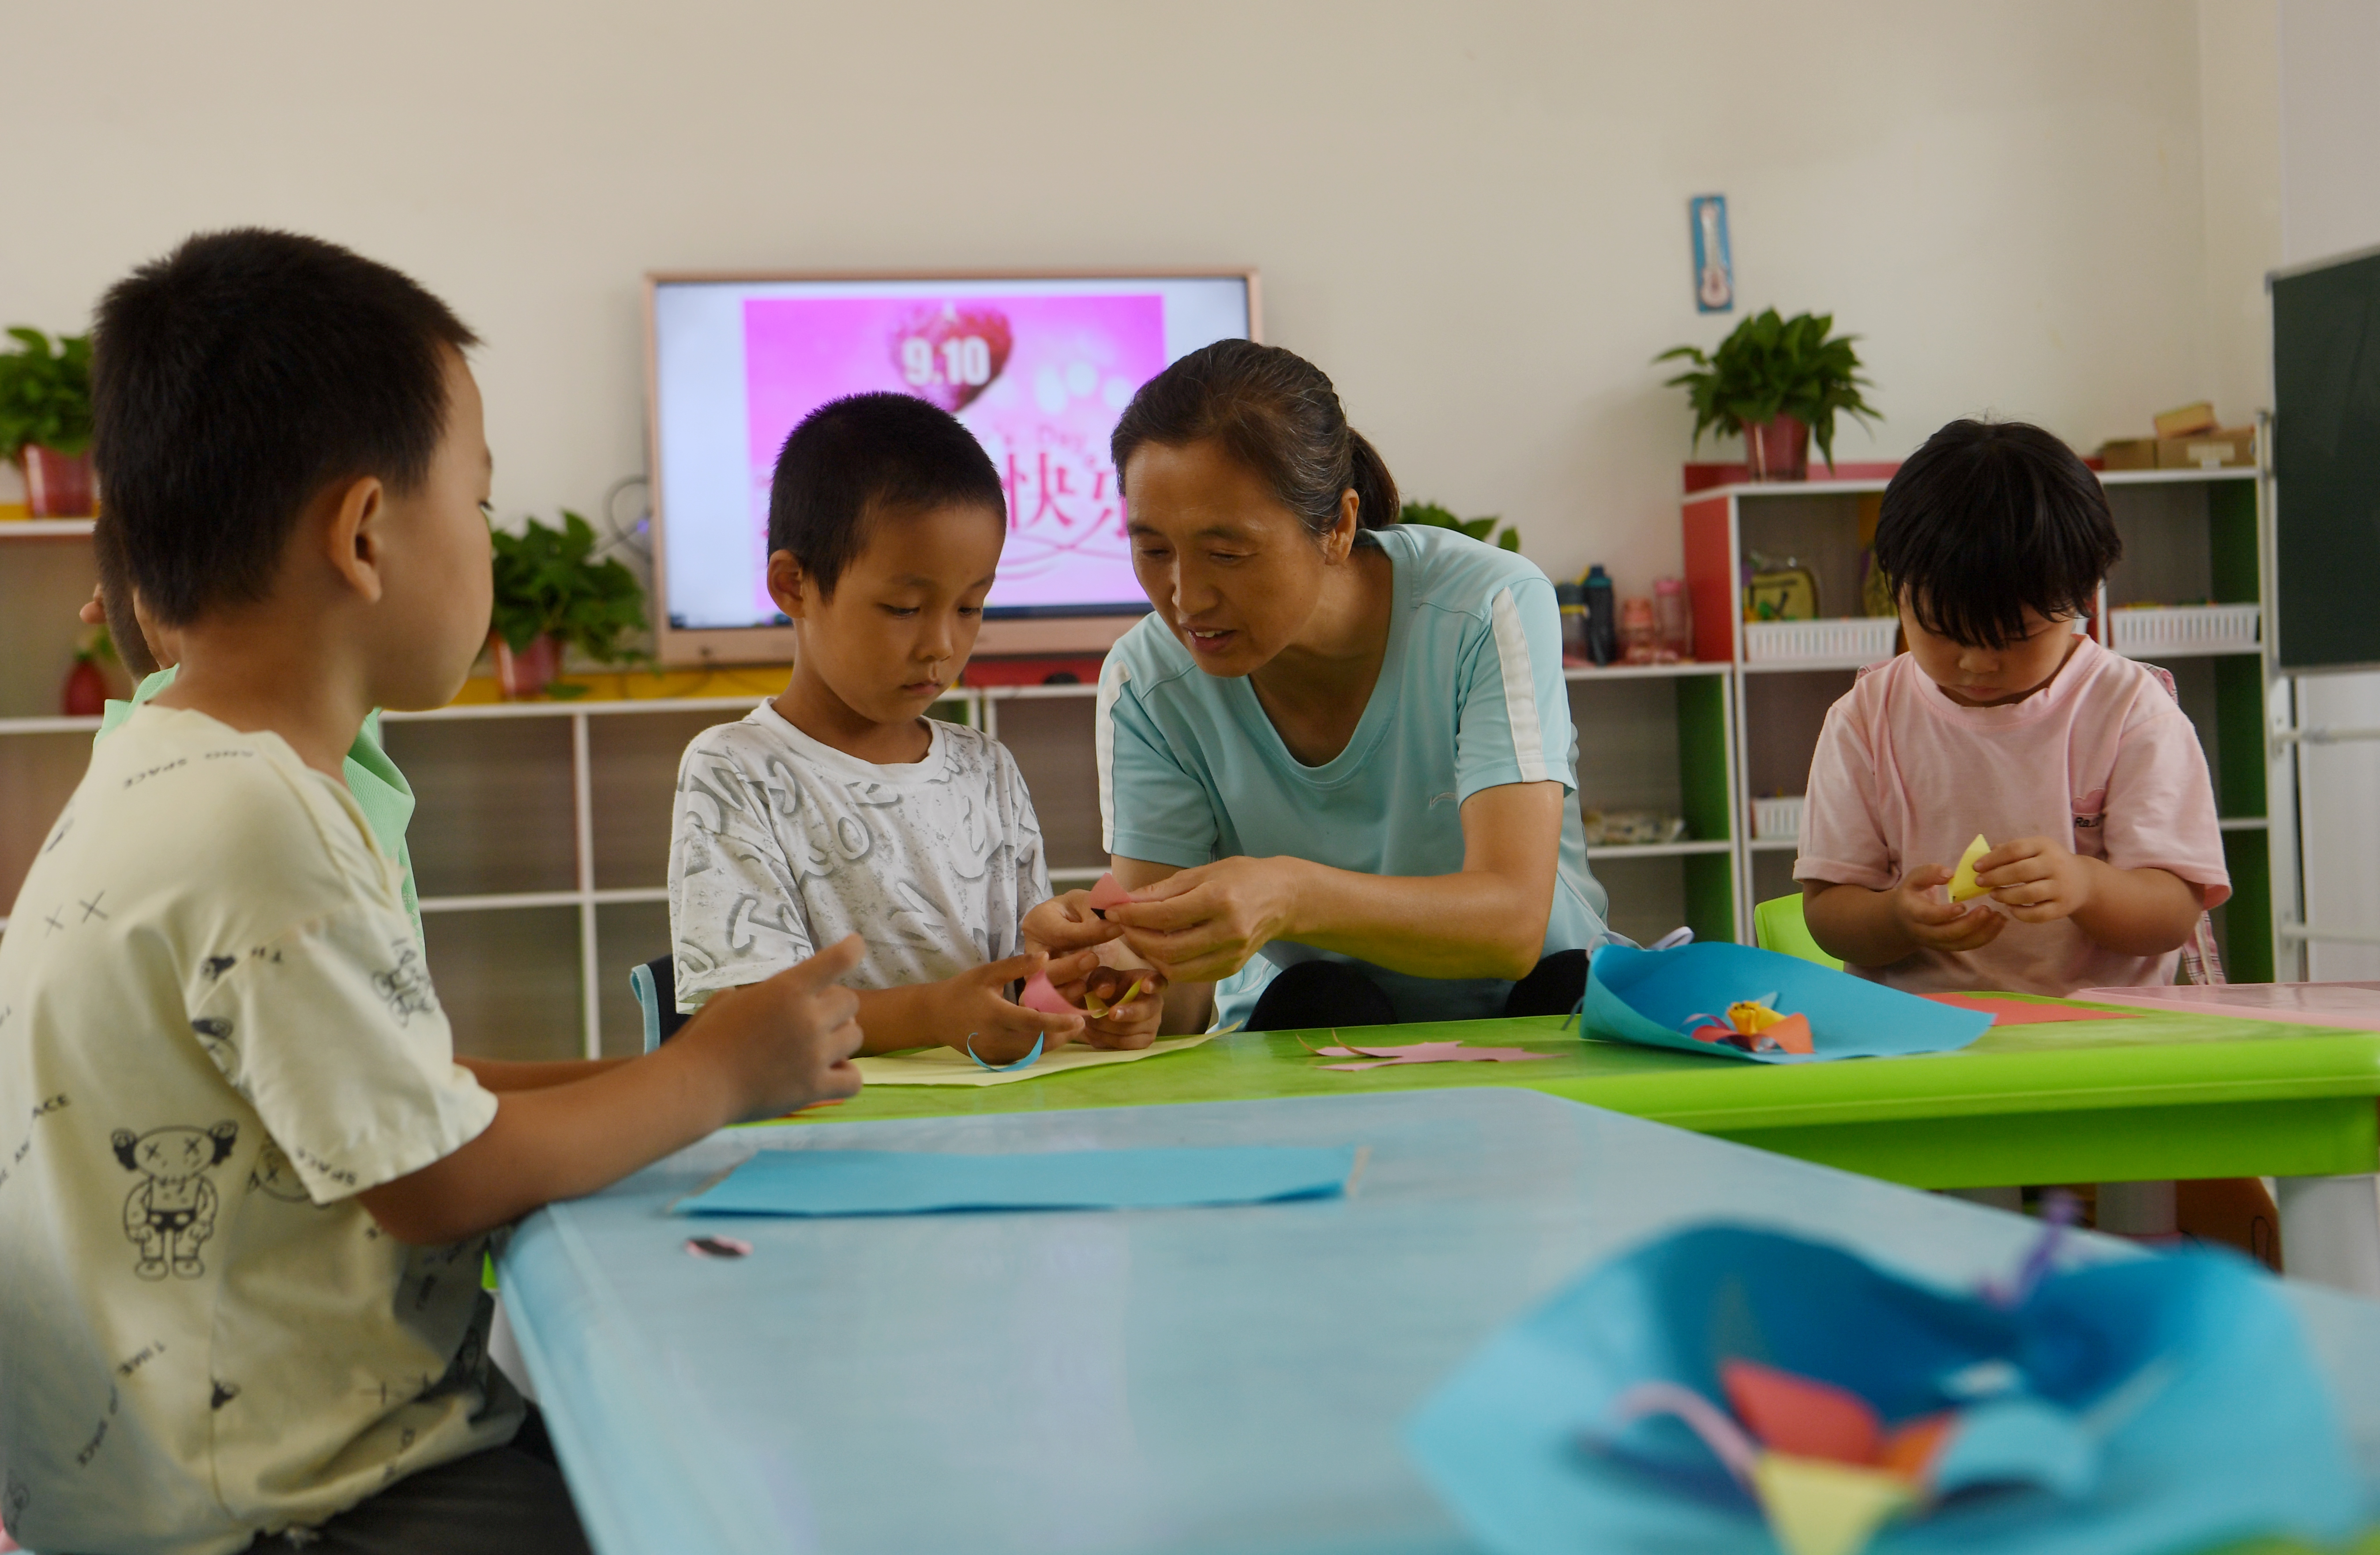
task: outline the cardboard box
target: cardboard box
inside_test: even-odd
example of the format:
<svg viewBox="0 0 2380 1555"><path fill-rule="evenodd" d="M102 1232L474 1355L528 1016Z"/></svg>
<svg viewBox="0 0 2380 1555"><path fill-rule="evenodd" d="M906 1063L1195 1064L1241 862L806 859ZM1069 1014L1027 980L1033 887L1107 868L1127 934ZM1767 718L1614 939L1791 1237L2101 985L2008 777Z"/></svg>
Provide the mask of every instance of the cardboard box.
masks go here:
<svg viewBox="0 0 2380 1555"><path fill-rule="evenodd" d="M2192 436L2159 440L2156 444L2157 468L2227 468L2247 466L2253 463L2253 428L2243 428L2214 431Z"/></svg>
<svg viewBox="0 0 2380 1555"><path fill-rule="evenodd" d="M2117 439L2103 443L2098 452L2102 468L2108 471L2151 469L2158 467L2158 442L2154 439Z"/></svg>
<svg viewBox="0 0 2380 1555"><path fill-rule="evenodd" d="M2157 439L2163 441L2182 438L2217 431L2219 423L2211 402L2201 401L2156 415L2154 419Z"/></svg>

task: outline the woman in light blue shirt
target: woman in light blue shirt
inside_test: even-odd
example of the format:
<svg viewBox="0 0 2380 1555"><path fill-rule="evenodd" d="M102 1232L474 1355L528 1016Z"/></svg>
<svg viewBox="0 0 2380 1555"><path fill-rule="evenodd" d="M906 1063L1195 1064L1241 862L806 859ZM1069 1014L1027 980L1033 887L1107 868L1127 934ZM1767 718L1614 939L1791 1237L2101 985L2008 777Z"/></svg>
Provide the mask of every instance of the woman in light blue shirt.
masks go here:
<svg viewBox="0 0 2380 1555"><path fill-rule="evenodd" d="M1228 340L1192 353L1141 389L1112 436L1138 577L1155 609L1109 653L1097 705L1096 738L1106 848L1135 903L1109 910L1130 949L1169 975L1169 1028L1242 1024L1260 1030L1567 1011L1584 985L1585 952L1601 938L1607 898L1588 871L1575 791L1576 740L1560 671L1559 616L1550 582L1527 560L1443 529L1402 528L1394 483L1376 450L1347 425L1328 377L1287 350Z"/></svg>

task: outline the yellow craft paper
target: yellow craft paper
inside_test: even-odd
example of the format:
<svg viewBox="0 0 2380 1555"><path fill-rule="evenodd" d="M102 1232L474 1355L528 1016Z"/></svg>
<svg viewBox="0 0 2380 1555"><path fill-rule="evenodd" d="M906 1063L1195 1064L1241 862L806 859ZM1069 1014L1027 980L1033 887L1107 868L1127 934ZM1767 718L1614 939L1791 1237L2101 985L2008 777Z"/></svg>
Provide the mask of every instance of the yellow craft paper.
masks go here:
<svg viewBox="0 0 2380 1555"><path fill-rule="evenodd" d="M1948 890L1949 899L1954 903L1987 894L1989 888L1981 887L1975 879L1974 867L1977 860L1992 850L1983 834L1978 834L1968 846L1959 860Z"/></svg>
<svg viewBox="0 0 2380 1555"><path fill-rule="evenodd" d="M1148 1048L1133 1051L1100 1050L1073 1043L1044 1054L1030 1066L1014 1071L985 1070L962 1051L945 1046L904 1053L861 1057L854 1061L868 1086L991 1086L1028 1080L1057 1073L1133 1062L1200 1045L1216 1033L1160 1039Z"/></svg>
<svg viewBox="0 0 2380 1555"><path fill-rule="evenodd" d="M1728 1012L1729 1019L1738 1032L1754 1036L1786 1018L1785 1014L1767 1005L1755 1001L1743 1001L1730 1005Z"/></svg>
<svg viewBox="0 0 2380 1555"><path fill-rule="evenodd" d="M1085 1011L1095 1019L1103 1018L1115 1010L1120 1010L1133 1002L1145 986L1146 978L1135 980L1113 1005L1109 1005L1096 995L1087 994L1084 1006Z"/></svg>
<svg viewBox="0 0 2380 1555"><path fill-rule="evenodd" d="M1763 1453L1754 1465L1754 1486L1773 1535L1788 1555L1861 1555L1884 1523L1916 1497L1909 1482L1877 1468L1772 1452Z"/></svg>

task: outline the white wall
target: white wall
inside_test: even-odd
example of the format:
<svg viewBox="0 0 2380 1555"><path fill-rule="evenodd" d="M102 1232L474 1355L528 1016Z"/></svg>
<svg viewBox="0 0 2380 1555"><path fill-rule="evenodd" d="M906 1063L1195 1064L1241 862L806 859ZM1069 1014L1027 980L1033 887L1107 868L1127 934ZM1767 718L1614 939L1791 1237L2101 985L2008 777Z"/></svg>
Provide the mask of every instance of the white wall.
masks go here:
<svg viewBox="0 0 2380 1555"><path fill-rule="evenodd" d="M2380 133L2380 8L2367 0L2281 0L2282 261L2294 265L2380 244L2380 184L2372 172ZM2307 922L2336 930L2380 935L2380 745L2363 744L2305 750L2301 777ZM2301 682L2301 723L2338 727L2380 727L2380 674L2309 677ZM2318 979L2380 978L2380 947L2317 943L2310 948L2310 975Z"/></svg>
<svg viewBox="0 0 2380 1555"><path fill-rule="evenodd" d="M2207 261L2228 222L2229 140L2202 156L2200 122L2245 93L2227 44L2245 24L2167 0L1998 0L1985 6L1856 0L1417 5L1021 3L551 5L423 0L396 8L258 1L11 6L0 142L18 150L0 258L0 317L77 327L106 281L195 228L256 221L316 231L401 265L449 298L490 342L480 358L505 511L588 505L643 462L637 278L645 268L1257 263L1266 272L1269 335L1325 365L1411 493L1516 519L1533 556L1564 573L1599 558L1632 588L1677 565L1675 492L1690 421L1648 358L1681 339L1710 344L1734 321L1692 311L1685 200L1727 192L1744 303L1828 310L1863 341L1888 423L1840 437L1845 457L1899 456L1947 418L1985 410L2040 420L2085 447L2204 392L2234 417L2261 374L2241 276Z"/></svg>

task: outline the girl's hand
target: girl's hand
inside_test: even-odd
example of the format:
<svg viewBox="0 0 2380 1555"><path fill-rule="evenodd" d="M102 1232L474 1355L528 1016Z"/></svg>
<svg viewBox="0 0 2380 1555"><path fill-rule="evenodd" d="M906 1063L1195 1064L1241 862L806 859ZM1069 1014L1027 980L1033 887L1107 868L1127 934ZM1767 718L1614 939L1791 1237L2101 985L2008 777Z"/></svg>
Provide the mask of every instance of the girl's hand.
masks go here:
<svg viewBox="0 0 2380 1555"><path fill-rule="evenodd" d="M1077 951L1115 940L1124 932L1122 925L1102 919L1088 906L1089 892L1077 889L1046 900L1026 914L1020 926L1021 938L1029 946L1058 953Z"/></svg>
<svg viewBox="0 0 2380 1555"><path fill-rule="evenodd" d="M1992 899L2007 907L2010 917L2027 923L2047 922L2072 916L2089 907L2094 898L2094 861L2083 859L2049 838L2035 836L2001 844L1975 862L1976 883L1990 889Z"/></svg>
<svg viewBox="0 0 2380 1555"><path fill-rule="evenodd" d="M1234 973L1273 939L1285 938L1293 924L1299 873L1305 861L1288 857L1259 858L1236 856L1179 871L1134 893L1133 903L1107 909L1107 921L1123 925L1123 943L1174 981L1210 982Z"/></svg>
<svg viewBox="0 0 2380 1555"><path fill-rule="evenodd" d="M934 984L933 1017L948 1046L996 1065L1023 1059L1038 1039L1047 1051L1080 1037L1086 1025L1082 1014L1048 1013L1028 1009L1006 998L1007 985L1046 971L1053 980L1083 978L1096 964L1096 954L1087 952L1051 961L1044 953L1033 952L981 966Z"/></svg>
<svg viewBox="0 0 2380 1555"><path fill-rule="evenodd" d="M1154 968L1098 966L1081 980L1053 985L1069 1002L1083 1006L1089 1014L1089 999L1098 998L1106 1014L1090 1015L1081 1039L1096 1049L1129 1051L1148 1047L1158 1037L1168 979ZM1129 992L1128 1002L1116 1002Z"/></svg>
<svg viewBox="0 0 2380 1555"><path fill-rule="evenodd" d="M1992 942L2005 928L2007 919L1985 905L1952 904L1935 895L1933 888L1949 884L1954 870L1937 864L1922 866L1908 872L1893 893L1893 919L1898 929L1920 948L1949 953L1973 951Z"/></svg>

